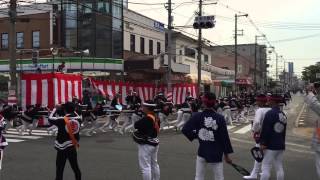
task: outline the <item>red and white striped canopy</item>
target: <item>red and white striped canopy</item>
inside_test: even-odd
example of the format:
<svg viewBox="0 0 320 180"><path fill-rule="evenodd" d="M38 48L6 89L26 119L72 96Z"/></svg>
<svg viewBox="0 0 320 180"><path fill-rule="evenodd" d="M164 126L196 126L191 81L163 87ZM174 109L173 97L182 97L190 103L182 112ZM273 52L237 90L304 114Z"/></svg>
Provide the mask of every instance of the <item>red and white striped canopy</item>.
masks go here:
<svg viewBox="0 0 320 180"><path fill-rule="evenodd" d="M53 73L46 74L23 74L21 80L22 102L22 108L24 108L28 105L32 105L39 104L43 106L47 106L52 109L56 104L61 104L72 100L73 97L82 98L82 76L80 75L69 74Z"/></svg>
<svg viewBox="0 0 320 180"><path fill-rule="evenodd" d="M151 100L152 100L157 93L161 91L162 92L166 95L169 101L173 101L174 104L179 104L183 103L188 92L190 92L192 96L196 98L197 97L196 92L196 85L194 84L174 84L172 87L173 91L169 93L166 86L156 86L155 84L141 83L128 83L109 81L102 81L91 79L90 80L93 87L93 88L97 89L103 96L108 95L112 97L117 93L121 94L120 102L124 104L126 104L126 103L125 99L128 94L129 90L133 90L137 92L140 97L142 101Z"/></svg>

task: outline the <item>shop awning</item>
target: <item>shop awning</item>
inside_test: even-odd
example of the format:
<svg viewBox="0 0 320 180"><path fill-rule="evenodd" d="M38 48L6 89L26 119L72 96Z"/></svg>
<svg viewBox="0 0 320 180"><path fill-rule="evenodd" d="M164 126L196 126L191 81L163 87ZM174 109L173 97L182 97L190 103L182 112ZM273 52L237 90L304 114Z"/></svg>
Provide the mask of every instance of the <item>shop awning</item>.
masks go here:
<svg viewBox="0 0 320 180"><path fill-rule="evenodd" d="M213 84L216 86L221 86L228 87L233 85L234 84L234 80L213 80Z"/></svg>
<svg viewBox="0 0 320 180"><path fill-rule="evenodd" d="M248 78L240 78L242 79L237 79L236 82L237 85L252 85L252 80Z"/></svg>

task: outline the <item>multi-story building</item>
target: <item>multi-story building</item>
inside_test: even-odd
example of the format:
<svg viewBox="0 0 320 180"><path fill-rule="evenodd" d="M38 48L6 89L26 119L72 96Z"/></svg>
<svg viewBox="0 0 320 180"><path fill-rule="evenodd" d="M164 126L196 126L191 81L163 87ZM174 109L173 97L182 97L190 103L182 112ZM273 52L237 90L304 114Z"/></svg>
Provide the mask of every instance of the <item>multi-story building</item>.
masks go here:
<svg viewBox="0 0 320 180"><path fill-rule="evenodd" d="M26 71L34 71L39 68L43 71L54 71L56 67L64 61L69 72L78 71L106 71L110 72L123 71L123 62L122 58L123 54L122 31L122 4L115 2L103 1L88 3L81 1L77 10L76 1L68 0L70 1L52 1L49 3L25 5L21 5L17 7L18 15L16 25L17 70ZM0 33L1 37L0 48L0 59L2 59L0 66L0 72L9 72L9 67L8 63L9 55L9 19L7 15L0 15ZM85 57L82 51L88 49L89 51L89 57ZM35 54L38 60L38 64L34 64L32 60ZM51 48L59 49L56 53L52 53ZM2 11L7 11L7 9L2 9Z"/></svg>
<svg viewBox="0 0 320 180"><path fill-rule="evenodd" d="M223 82L226 84L231 84L233 83L230 77L235 73L230 70L223 69L212 65L212 51L210 46L204 44L202 48L201 61L201 79L202 87L201 91L214 91L218 96L226 95L226 88L221 88L221 81L217 82L215 78L223 76L224 77ZM173 41L172 44L172 48L175 49L173 60L175 63L188 65L190 68L190 72L187 76L186 81L190 81L196 83L198 80L198 51L197 49L198 45L197 40L179 32L174 32L172 36Z"/></svg>
<svg viewBox="0 0 320 180"><path fill-rule="evenodd" d="M40 52L47 55L51 44L57 43L57 36L52 35L57 24L55 17L53 13L53 6L45 4L39 4L34 6L18 6L18 16L16 19L16 50L23 50L31 52L33 48L34 49L39 49L48 50L45 52ZM9 58L9 44L10 40L9 36L10 22L8 16L0 13L0 34L1 38L0 45L0 59L5 59ZM27 54L22 54L22 57L27 57Z"/></svg>
<svg viewBox="0 0 320 180"><path fill-rule="evenodd" d="M163 83L167 82L168 66L167 53L165 48L166 42L166 31L164 27L164 24L155 20L133 11L129 9L124 9L124 60L126 75L127 73L126 79L134 81L143 81L147 82L154 81L158 82ZM177 82L181 82L186 74L189 74L190 70L189 66L184 64L180 64L172 61L172 65L171 67L172 73L172 77L171 79L173 83Z"/></svg>
<svg viewBox="0 0 320 180"><path fill-rule="evenodd" d="M259 89L263 89L266 85L267 62L266 45L246 44L239 44L238 47L238 62L237 81L237 85L240 86L240 89L245 89L248 87L255 88L255 85ZM226 45L222 46L215 46L211 48L212 52L212 65L226 69L233 70L235 69L235 64L234 45Z"/></svg>
<svg viewBox="0 0 320 180"><path fill-rule="evenodd" d="M90 56L99 57L117 58L122 59L123 57L123 50L122 15L123 5L121 0L101 0L97 1L85 0L78 1L74 0L64 0L62 7L63 30L63 39L64 41L61 46L71 49L81 51L89 48Z"/></svg>

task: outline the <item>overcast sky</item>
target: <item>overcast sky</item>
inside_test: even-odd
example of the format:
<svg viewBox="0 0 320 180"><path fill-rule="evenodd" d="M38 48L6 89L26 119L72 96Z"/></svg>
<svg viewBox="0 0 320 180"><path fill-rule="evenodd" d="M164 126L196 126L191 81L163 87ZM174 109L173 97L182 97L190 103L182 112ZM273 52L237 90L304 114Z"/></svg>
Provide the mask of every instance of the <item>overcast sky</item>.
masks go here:
<svg viewBox="0 0 320 180"><path fill-rule="evenodd" d="M279 55L283 55L285 60L294 62L295 67L295 71L298 75L302 71L303 67L320 61L320 47L318 43L320 39L320 19L319 14L320 0L303 0L305 1L291 0L220 0L217 5L208 5L204 6L204 15L216 15L216 28L204 31L204 37L220 45L234 43L233 35L234 31L234 20L235 10L247 13L264 34L266 34L268 39L272 43ZM190 18L198 8L197 1L193 0L172 0L175 7L183 2L195 2L182 5L174 10L174 25L181 26L193 24L193 19L188 22ZM129 3L129 8L137 11L145 15L158 20L167 24L167 12L163 5L152 6L150 5L137 5ZM239 37L238 43L253 43L256 35L260 35L250 23L248 18L243 17L239 19L239 29L244 29L244 36ZM129 0L129 2L152 3L160 3L167 2L164 0ZM272 74L275 70L275 58L273 55L271 63L272 67ZM192 29L183 29L190 33L196 34L196 31ZM279 67L283 68L283 61L279 61ZM204 3L209 3L215 0L204 0ZM259 41L260 44L266 43L263 41Z"/></svg>

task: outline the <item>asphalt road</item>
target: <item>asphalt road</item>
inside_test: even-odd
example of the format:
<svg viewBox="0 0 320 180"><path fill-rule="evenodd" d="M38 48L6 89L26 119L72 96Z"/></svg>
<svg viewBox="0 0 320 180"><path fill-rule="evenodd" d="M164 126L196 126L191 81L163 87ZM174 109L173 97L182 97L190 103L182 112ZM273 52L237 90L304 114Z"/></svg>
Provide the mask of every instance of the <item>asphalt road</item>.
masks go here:
<svg viewBox="0 0 320 180"><path fill-rule="evenodd" d="M93 137L82 137L80 143L80 148L78 154L80 166L84 180L141 180L141 178L138 166L137 149L136 145L128 134L124 136L113 132L108 132L103 134L99 134ZM10 143L8 148L6 148L4 160L0 178L2 180L54 180L55 172L55 162L56 152L53 147L54 137L46 137L38 139L32 139L21 142L14 143ZM194 179L195 169L195 160L197 148L197 142L191 143L182 135L171 130L168 130L161 133L160 138L161 143L158 157L161 170L161 180L190 180ZM310 139L305 137L301 137L292 131L302 106L302 97L297 96L287 109L289 120L289 126L287 140L287 148L284 159L285 175L285 180L317 180L314 164L314 155L309 147ZM235 133L248 125L241 125L234 128L229 131L235 153L231 156L234 162L237 163L250 170L253 163L249 150L254 144L251 139L249 131L244 133ZM225 164L224 169L226 180L233 180L242 179L242 176L232 169L229 165ZM65 180L70 180L74 179L72 171L68 163L65 170ZM212 173L208 170L206 175L207 179L212 179ZM273 175L272 180L276 179Z"/></svg>

